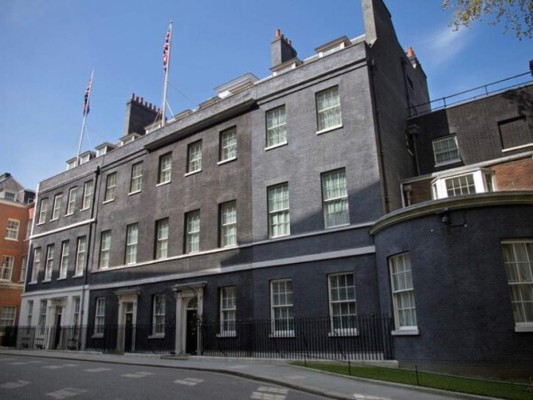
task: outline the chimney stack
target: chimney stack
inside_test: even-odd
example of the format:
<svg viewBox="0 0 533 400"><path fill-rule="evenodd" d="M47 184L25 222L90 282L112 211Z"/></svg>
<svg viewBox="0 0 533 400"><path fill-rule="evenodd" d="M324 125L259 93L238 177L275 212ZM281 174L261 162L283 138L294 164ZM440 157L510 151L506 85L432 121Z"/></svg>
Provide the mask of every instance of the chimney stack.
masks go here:
<svg viewBox="0 0 533 400"><path fill-rule="evenodd" d="M292 46L292 41L291 41L283 35L280 29L276 29L275 33L275 37L271 44L271 52L272 68L273 68L288 61L297 57L297 52Z"/></svg>
<svg viewBox="0 0 533 400"><path fill-rule="evenodd" d="M143 98L133 94L127 104L125 124L124 132L124 136L133 133L137 133L143 135L146 133L145 127L153 123L157 118L161 119L160 114L161 110L157 107Z"/></svg>

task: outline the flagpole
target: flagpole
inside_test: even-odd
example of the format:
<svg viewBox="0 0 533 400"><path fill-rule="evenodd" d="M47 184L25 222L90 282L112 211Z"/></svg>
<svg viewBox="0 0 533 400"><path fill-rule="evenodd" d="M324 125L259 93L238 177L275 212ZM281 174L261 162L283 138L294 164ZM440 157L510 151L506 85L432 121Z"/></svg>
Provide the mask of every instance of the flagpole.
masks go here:
<svg viewBox="0 0 533 400"><path fill-rule="evenodd" d="M94 74L94 70L92 70L88 88L86 89L86 93L87 97L84 101L84 106L82 124L79 142L76 162L76 166L80 166L80 156L83 139L84 133L86 126L86 122L89 109L91 91L93 82Z"/></svg>
<svg viewBox="0 0 533 400"><path fill-rule="evenodd" d="M165 72L163 93L162 110L162 120L161 127L165 126L166 122L166 110L167 100L168 84L168 80L170 65L171 42L172 38L172 31L173 23L174 22L170 21L169 26L165 40L164 57L164 64ZM166 47L168 42L168 48Z"/></svg>

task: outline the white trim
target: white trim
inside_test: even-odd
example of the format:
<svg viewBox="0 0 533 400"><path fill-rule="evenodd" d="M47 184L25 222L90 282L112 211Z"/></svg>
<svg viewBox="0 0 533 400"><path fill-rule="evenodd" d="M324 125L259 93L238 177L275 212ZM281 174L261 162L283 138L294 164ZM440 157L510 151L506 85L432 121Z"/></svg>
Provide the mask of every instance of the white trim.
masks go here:
<svg viewBox="0 0 533 400"><path fill-rule="evenodd" d="M391 331L391 335L394 336L415 336L420 334L419 329L414 327L413 328L409 328L399 329Z"/></svg>
<svg viewBox="0 0 533 400"><path fill-rule="evenodd" d="M142 188L141 190L137 190L132 192L128 192L128 195L132 195L137 194L142 192ZM158 185L160 185L159 183Z"/></svg>
<svg viewBox="0 0 533 400"><path fill-rule="evenodd" d="M317 131L316 130L316 135L318 135L329 132L329 131L336 130L344 127L342 123L341 124L330 127Z"/></svg>
<svg viewBox="0 0 533 400"><path fill-rule="evenodd" d="M501 149L503 153L517 150L530 147L533 147L533 143L529 143L527 144L521 145L513 147Z"/></svg>
<svg viewBox="0 0 533 400"><path fill-rule="evenodd" d="M68 225L64 227L59 228L30 236L30 240L36 239L44 236L53 234L61 232L70 229L96 222L96 218L91 218L74 224Z"/></svg>
<svg viewBox="0 0 533 400"><path fill-rule="evenodd" d="M516 323L515 326L515 332L519 333L522 332L533 332L533 322L528 322L524 323Z"/></svg>
<svg viewBox="0 0 533 400"><path fill-rule="evenodd" d="M277 144L266 147L265 148L264 150L267 151L280 147L287 145L288 145L288 141L286 140L283 142L277 143Z"/></svg>
<svg viewBox="0 0 533 400"><path fill-rule="evenodd" d="M167 181L161 182L156 184L156 187L163 186L171 183L171 180L169 180Z"/></svg>
<svg viewBox="0 0 533 400"><path fill-rule="evenodd" d="M236 155L235 157L229 158L228 159L217 162L217 165L221 165L237 160L238 157Z"/></svg>
<svg viewBox="0 0 533 400"><path fill-rule="evenodd" d="M200 167L200 169L188 172L184 174L185 177L190 176L196 174L203 171L202 170Z"/></svg>

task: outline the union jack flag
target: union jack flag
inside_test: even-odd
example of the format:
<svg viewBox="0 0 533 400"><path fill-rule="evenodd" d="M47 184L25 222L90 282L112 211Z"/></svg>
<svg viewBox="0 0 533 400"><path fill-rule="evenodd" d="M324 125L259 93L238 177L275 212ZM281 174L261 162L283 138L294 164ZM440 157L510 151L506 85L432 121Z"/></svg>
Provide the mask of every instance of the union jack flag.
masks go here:
<svg viewBox="0 0 533 400"><path fill-rule="evenodd" d="M171 30L171 25L169 25L169 27L167 31L164 44L163 59L163 66L165 73L166 71L168 66L170 54L170 50Z"/></svg>
<svg viewBox="0 0 533 400"><path fill-rule="evenodd" d="M92 86L92 78L91 78L88 83L84 96L83 115L85 116L89 113L90 109L90 94Z"/></svg>

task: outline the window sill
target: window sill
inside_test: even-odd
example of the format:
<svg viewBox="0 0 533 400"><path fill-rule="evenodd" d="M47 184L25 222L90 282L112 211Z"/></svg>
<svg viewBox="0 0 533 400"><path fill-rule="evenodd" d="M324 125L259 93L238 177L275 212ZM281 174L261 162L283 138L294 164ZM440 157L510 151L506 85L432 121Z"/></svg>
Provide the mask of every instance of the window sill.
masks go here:
<svg viewBox="0 0 533 400"><path fill-rule="evenodd" d="M91 338L95 339L98 338L103 338L104 336L104 334L103 333L99 333L97 334L93 334Z"/></svg>
<svg viewBox="0 0 533 400"><path fill-rule="evenodd" d="M326 230L331 229L345 227L350 225L350 223L346 223L342 224L328 226L325 226L325 228Z"/></svg>
<svg viewBox="0 0 533 400"><path fill-rule="evenodd" d="M265 151L267 151L280 147L288 145L288 142L286 141L282 143L280 143L266 147L265 146Z"/></svg>
<svg viewBox="0 0 533 400"><path fill-rule="evenodd" d="M202 172L202 169L198 169L200 170L191 171L184 174L185 178L186 177Z"/></svg>
<svg viewBox="0 0 533 400"><path fill-rule="evenodd" d="M59 220L59 217L55 217L57 218L52 218L51 217L50 222L53 222Z"/></svg>
<svg viewBox="0 0 533 400"><path fill-rule="evenodd" d="M232 338L237 337L237 336L236 332L232 331L227 331L229 332L224 332L217 334L216 335L217 338Z"/></svg>
<svg viewBox="0 0 533 400"><path fill-rule="evenodd" d="M105 200L101 203L103 204L106 204L111 203L115 201L114 197L113 199Z"/></svg>
<svg viewBox="0 0 533 400"><path fill-rule="evenodd" d="M167 180L169 181L160 182L156 184L156 187L158 187L166 185L171 183L171 180Z"/></svg>
<svg viewBox="0 0 533 400"><path fill-rule="evenodd" d="M217 163L217 165L221 165L229 163L233 161L237 160L237 157L232 157L234 158L225 159L227 160L222 160Z"/></svg>
<svg viewBox="0 0 533 400"><path fill-rule="evenodd" d="M435 163L434 167L436 168L453 164L460 163L461 161L461 159L455 159L446 161L443 162Z"/></svg>
<svg viewBox="0 0 533 400"><path fill-rule="evenodd" d="M164 333L162 334L153 334L148 336L148 339L161 339L165 338L165 334Z"/></svg>
<svg viewBox="0 0 533 400"><path fill-rule="evenodd" d="M269 334L269 338L294 338L295 336L295 335L294 331L277 331Z"/></svg>
<svg viewBox="0 0 533 400"><path fill-rule="evenodd" d="M273 236L269 236L269 239L277 239L286 237L290 236L290 232L289 234L281 235Z"/></svg>
<svg viewBox="0 0 533 400"><path fill-rule="evenodd" d="M91 208L92 207L87 207L79 210L81 211L81 212L90 210Z"/></svg>
<svg viewBox="0 0 533 400"><path fill-rule="evenodd" d="M328 337L334 338L337 337L355 337L359 336L359 333L357 329L345 329L347 330L343 330L333 331L328 333Z"/></svg>
<svg viewBox="0 0 533 400"><path fill-rule="evenodd" d="M342 124L327 128L317 131L316 134L318 135L329 132L335 130L343 128L343 126Z"/></svg>
<svg viewBox="0 0 533 400"><path fill-rule="evenodd" d="M142 192L142 190L136 190L138 191L130 192L128 194L129 196L137 194Z"/></svg>
<svg viewBox="0 0 533 400"><path fill-rule="evenodd" d="M518 333L529 332L533 332L533 323L521 323L515 325L515 332Z"/></svg>
<svg viewBox="0 0 533 400"><path fill-rule="evenodd" d="M41 282L43 283L47 283L51 282L51 279L46 279Z"/></svg>
<svg viewBox="0 0 533 400"><path fill-rule="evenodd" d="M416 336L420 334L418 328L414 328L410 329L402 329L391 331L391 335L394 336Z"/></svg>
<svg viewBox="0 0 533 400"><path fill-rule="evenodd" d="M62 277L58 277L57 280L58 281L62 280L66 280L66 276Z"/></svg>
<svg viewBox="0 0 533 400"><path fill-rule="evenodd" d="M72 213L66 213L65 216L66 217L74 215L74 212L70 212Z"/></svg>
<svg viewBox="0 0 533 400"><path fill-rule="evenodd" d="M83 277L83 273L79 274L77 274L73 275L73 278Z"/></svg>
<svg viewBox="0 0 533 400"><path fill-rule="evenodd" d="M11 241L18 242L18 239L11 238L5 237L4 239L8 241Z"/></svg>

